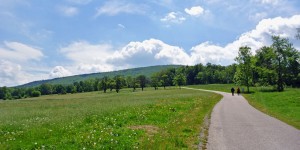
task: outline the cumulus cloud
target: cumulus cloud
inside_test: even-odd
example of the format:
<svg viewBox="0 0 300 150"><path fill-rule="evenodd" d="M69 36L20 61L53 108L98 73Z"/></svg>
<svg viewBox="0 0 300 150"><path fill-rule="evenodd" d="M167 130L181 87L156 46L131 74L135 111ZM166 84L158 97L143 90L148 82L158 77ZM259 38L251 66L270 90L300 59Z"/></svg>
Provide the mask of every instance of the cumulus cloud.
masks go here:
<svg viewBox="0 0 300 150"><path fill-rule="evenodd" d="M131 3L126 3L121 1L113 0L112 1L108 1L104 3L104 5L98 8L96 13L95 17L97 17L104 14L107 15L114 16L123 13L132 14L137 13L139 14L144 13L145 6L144 5L140 5Z"/></svg>
<svg viewBox="0 0 300 150"><path fill-rule="evenodd" d="M50 78L58 78L67 76L71 76L73 74L68 70L63 67L63 66L55 66L51 71L49 75Z"/></svg>
<svg viewBox="0 0 300 150"><path fill-rule="evenodd" d="M171 12L169 13L164 17L160 19L162 22L173 23L179 23L179 24L185 21L186 19L186 18L182 16L180 12Z"/></svg>
<svg viewBox="0 0 300 150"><path fill-rule="evenodd" d="M75 73L84 73L104 71L110 71L113 69L110 65L106 64L106 62L108 58L112 53L112 46L108 44L91 44L85 41L77 41L79 42L74 42L67 46L60 49L60 52L64 54L67 58L73 61L77 67L76 68L77 72Z"/></svg>
<svg viewBox="0 0 300 150"><path fill-rule="evenodd" d="M239 47L244 46L248 46L252 48L252 53L254 54L256 50L265 45L272 45L271 35L279 35L288 38L293 42L294 40L294 46L299 49L300 48L300 44L294 37L296 32L296 28L300 26L300 14L289 18L284 18L280 17L269 19L265 19L259 22L257 26L252 30L241 35L235 40L225 45L219 45L209 41L204 42L194 46L189 51L175 45L170 45L158 39L147 39L149 40L131 42L120 48L114 48L113 46L105 44L93 44L83 41L75 42L65 47L61 48L61 52L68 58L74 62L74 67L73 68L77 74L96 72L109 71L135 67L157 65L175 64L192 65L199 63L205 64L209 62L214 64L229 65L235 62L234 59L237 56Z"/></svg>
<svg viewBox="0 0 300 150"><path fill-rule="evenodd" d="M25 44L17 42L9 42L5 41L3 46L0 46L0 59L10 60L19 62L22 61L22 62L30 60L39 60L44 56L41 50L32 46L29 46Z"/></svg>
<svg viewBox="0 0 300 150"><path fill-rule="evenodd" d="M112 56L112 57L108 59L108 62L114 65L121 66L131 66L129 67L138 66L148 66L152 65L171 64L191 64L189 58L189 57L182 48L176 46L172 46L165 43L159 40L155 39L151 39L140 42L131 42L125 46L120 50L115 52Z"/></svg>
<svg viewBox="0 0 300 150"><path fill-rule="evenodd" d="M203 14L204 13L204 9L200 6L196 6L192 7L190 9L186 8L185 7L185 12L190 15L193 16L199 16Z"/></svg>
<svg viewBox="0 0 300 150"><path fill-rule="evenodd" d="M68 6L61 6L58 8L59 10L62 14L63 15L69 17L77 15L79 12L79 11L76 7Z"/></svg>
<svg viewBox="0 0 300 150"><path fill-rule="evenodd" d="M225 65L228 65L234 62L234 58L238 55L237 54L239 47L244 46L248 46L252 48L252 53L255 54L255 51L263 46L267 45L268 46L272 44L271 39L272 35L278 35L285 38L289 38L293 42L294 40L295 47L299 50L300 46L300 42L295 42L294 36L295 34L296 28L300 26L300 15L296 15L289 18L278 17L270 19L265 19L259 22L255 29L252 30L243 34L236 40L224 46L218 46L212 43L207 42L199 44L191 49L192 53L191 54L192 61L193 59L196 64L199 60L202 63L206 63L208 62Z"/></svg>
<svg viewBox="0 0 300 150"><path fill-rule="evenodd" d="M42 75L40 74L35 74L35 75L28 73L23 69L21 65L10 61L4 60L0 60L0 77L1 81L0 83L0 87L5 86L14 86L22 84L27 83L34 80L38 80L42 79Z"/></svg>

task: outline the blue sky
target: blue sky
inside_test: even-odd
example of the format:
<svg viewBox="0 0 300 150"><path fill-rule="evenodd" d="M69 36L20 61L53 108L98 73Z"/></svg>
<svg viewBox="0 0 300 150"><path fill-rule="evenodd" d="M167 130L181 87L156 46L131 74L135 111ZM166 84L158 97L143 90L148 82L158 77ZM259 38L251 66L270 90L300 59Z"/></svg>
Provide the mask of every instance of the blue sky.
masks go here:
<svg viewBox="0 0 300 150"><path fill-rule="evenodd" d="M199 63L205 64L209 62L216 64L227 65L234 63L234 59L237 55L238 47L247 45L251 47L253 53L262 46L271 44L271 35L278 35L289 38L296 48L300 49L300 41L295 39L296 28L300 28L300 0L294 0L197 0L93 0L0 0L0 86L14 86L32 81L88 73L109 71L136 67L172 64L193 65Z"/></svg>

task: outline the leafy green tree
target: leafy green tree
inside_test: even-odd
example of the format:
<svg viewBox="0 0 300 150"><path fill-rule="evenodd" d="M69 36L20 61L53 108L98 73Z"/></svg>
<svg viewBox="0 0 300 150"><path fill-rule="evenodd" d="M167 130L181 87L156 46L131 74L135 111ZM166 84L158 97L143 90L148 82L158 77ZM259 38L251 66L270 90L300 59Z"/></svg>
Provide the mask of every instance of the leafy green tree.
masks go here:
<svg viewBox="0 0 300 150"><path fill-rule="evenodd" d="M114 88L115 90L116 84L116 83L114 79L110 79L108 82L108 86L110 90L111 93Z"/></svg>
<svg viewBox="0 0 300 150"><path fill-rule="evenodd" d="M103 90L104 93L106 93L106 92L109 87L109 83L110 81L109 77L106 76L102 78L99 84L100 88L99 86L99 89Z"/></svg>
<svg viewBox="0 0 300 150"><path fill-rule="evenodd" d="M161 84L159 79L159 75L156 73L154 73L151 77L151 82L152 88L153 86L156 91Z"/></svg>
<svg viewBox="0 0 300 150"><path fill-rule="evenodd" d="M275 61L274 59L275 64L275 68L277 75L277 89L278 91L282 91L284 90L284 86L290 77L292 78L292 81L297 78L299 70L299 53L293 46L289 41L287 38L282 38L278 36L273 36L272 38L273 44L270 46L273 48L275 55Z"/></svg>
<svg viewBox="0 0 300 150"><path fill-rule="evenodd" d="M271 85L275 85L276 81L276 75L275 68L274 64L275 54L272 48L270 47L265 46L256 51L256 55L255 56L256 60L255 64L257 71L259 75L259 81L260 85L266 86Z"/></svg>
<svg viewBox="0 0 300 150"><path fill-rule="evenodd" d="M119 93L119 92L122 87L122 77L120 76L116 76L114 77L115 81L115 88L117 93Z"/></svg>
<svg viewBox="0 0 300 150"><path fill-rule="evenodd" d="M165 74L164 75L163 73L161 82L164 88L165 89L167 85L168 76Z"/></svg>
<svg viewBox="0 0 300 150"><path fill-rule="evenodd" d="M66 91L66 87L60 84L61 85L57 85L56 88L56 90L57 94L66 94L67 92Z"/></svg>
<svg viewBox="0 0 300 150"><path fill-rule="evenodd" d="M186 84L186 77L181 73L177 74L174 78L174 81L173 79L174 85L180 86L179 87L181 90L181 86Z"/></svg>
<svg viewBox="0 0 300 150"><path fill-rule="evenodd" d="M52 94L52 85L48 83L42 83L44 84L40 85L40 91L42 95L47 95Z"/></svg>
<svg viewBox="0 0 300 150"><path fill-rule="evenodd" d="M32 90L31 97L39 97L41 94L41 92L37 90L34 90L33 92Z"/></svg>
<svg viewBox="0 0 300 150"><path fill-rule="evenodd" d="M77 92L76 86L72 85L68 85L66 88L66 92L68 93L72 93L72 94Z"/></svg>
<svg viewBox="0 0 300 150"><path fill-rule="evenodd" d="M147 80L145 75L139 75L137 78L140 84L140 87L142 88L142 92L143 90L146 86Z"/></svg>
<svg viewBox="0 0 300 150"><path fill-rule="evenodd" d="M0 86L0 99L7 100L7 99L11 99L11 93L9 89L9 87L8 89L5 85L4 87L1 88Z"/></svg>
<svg viewBox="0 0 300 150"><path fill-rule="evenodd" d="M240 77L241 83L247 87L247 91L248 93L250 92L249 87L251 83L252 76L251 65L251 59L252 55L250 50L252 48L245 46L239 48L238 56L234 59L240 64L238 66L240 70L241 75Z"/></svg>

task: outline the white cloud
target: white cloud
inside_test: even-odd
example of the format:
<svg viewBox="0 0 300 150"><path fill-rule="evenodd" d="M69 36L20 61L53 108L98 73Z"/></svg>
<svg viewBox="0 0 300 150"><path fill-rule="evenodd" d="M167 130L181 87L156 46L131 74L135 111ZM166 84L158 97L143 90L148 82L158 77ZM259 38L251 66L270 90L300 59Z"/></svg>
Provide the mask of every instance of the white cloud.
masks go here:
<svg viewBox="0 0 300 150"><path fill-rule="evenodd" d="M237 54L239 47L244 46L248 46L252 48L252 53L254 54L256 50L264 46L268 46L272 44L271 37L273 35L278 35L285 38L289 38L291 41L295 41L294 37L296 28L300 26L300 15L296 15L289 18L278 17L270 19L265 19L259 22L255 29L252 30L243 34L236 40L230 43L223 47L215 45L211 43L207 42L202 43L192 48L191 59L196 63L200 62L205 64L205 63L209 62L217 64L228 65L234 62L234 58L238 55ZM300 46L300 42L294 42L295 46L299 51Z"/></svg>
<svg viewBox="0 0 300 150"><path fill-rule="evenodd" d="M268 4L275 5L279 4L280 0L257 0L261 3L264 4Z"/></svg>
<svg viewBox="0 0 300 150"><path fill-rule="evenodd" d="M249 18L250 20L257 21L261 21L261 20L266 18L268 15L266 12L258 12L253 15L250 15Z"/></svg>
<svg viewBox="0 0 300 150"><path fill-rule="evenodd" d="M43 74L34 74L34 75L27 72L23 69L21 65L10 61L4 60L0 60L0 77L1 81L0 83L0 87L5 86L14 86L24 84L33 81L44 79L43 76Z"/></svg>
<svg viewBox="0 0 300 150"><path fill-rule="evenodd" d="M68 6L61 6L58 8L59 10L62 14L63 15L69 17L77 15L79 12L79 11L76 7Z"/></svg>
<svg viewBox="0 0 300 150"><path fill-rule="evenodd" d="M170 23L169 22L173 23L177 23L179 24L185 21L186 19L186 18L182 16L180 12L171 12L169 13L164 17L160 19L163 23L164 22Z"/></svg>
<svg viewBox="0 0 300 150"><path fill-rule="evenodd" d="M120 50L115 52L111 58L107 61L110 63L117 66L128 66L132 67L137 66L147 66L165 64L191 64L189 58L189 57L182 48L176 46L172 46L165 43L159 40L155 39L150 39L140 42L131 42L125 46Z"/></svg>
<svg viewBox="0 0 300 150"><path fill-rule="evenodd" d="M122 24L118 24L118 27L122 29L123 29L127 28Z"/></svg>
<svg viewBox="0 0 300 150"><path fill-rule="evenodd" d="M77 42L74 42L66 47L62 47L60 50L61 53L65 54L66 57L74 62L77 69L73 71L77 74L79 74L93 72L106 71L110 71L114 69L110 66L111 65L106 64L106 61L109 56L113 53L112 50L112 46L108 44L102 44L94 45L89 43L85 41L81 41Z"/></svg>
<svg viewBox="0 0 300 150"><path fill-rule="evenodd" d="M98 8L96 13L95 17L97 17L104 14L112 16L117 15L121 13L135 14L135 13L139 14L144 13L145 6L144 5L140 5L131 3L127 3L115 0L111 0L113 1L107 1L102 7Z"/></svg>
<svg viewBox="0 0 300 150"><path fill-rule="evenodd" d="M19 62L22 61L22 62L30 60L39 60L44 56L42 52L39 48L37 48L24 44L17 42L9 42L5 41L3 46L0 47L0 59L10 60Z"/></svg>
<svg viewBox="0 0 300 150"><path fill-rule="evenodd" d="M50 78L58 78L67 76L71 76L73 74L68 70L63 67L63 66L55 66L51 71L49 75Z"/></svg>
<svg viewBox="0 0 300 150"><path fill-rule="evenodd" d="M192 7L190 9L186 8L185 7L185 12L190 15L193 16L199 16L203 14L204 13L204 9L200 6L196 6Z"/></svg>

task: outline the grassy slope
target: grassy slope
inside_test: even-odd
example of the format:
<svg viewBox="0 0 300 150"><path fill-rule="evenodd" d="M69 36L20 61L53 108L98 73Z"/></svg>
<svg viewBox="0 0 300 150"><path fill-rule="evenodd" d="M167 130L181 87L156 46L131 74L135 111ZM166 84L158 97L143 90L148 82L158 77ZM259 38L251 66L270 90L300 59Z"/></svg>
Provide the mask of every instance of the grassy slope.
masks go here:
<svg viewBox="0 0 300 150"><path fill-rule="evenodd" d="M300 129L300 89L288 88L283 92L272 92L272 90L268 89L264 89L251 87L250 90L253 94L243 94L243 95L248 101L251 105L263 112L279 119L299 129ZM230 87L237 87L233 85L214 84L210 85L200 85L190 86L190 87L206 89L228 92L230 92Z"/></svg>
<svg viewBox="0 0 300 150"><path fill-rule="evenodd" d="M168 68L177 68L181 66L179 65L163 65L161 66L156 66L144 67L129 69L122 70L109 72L97 73L85 74L72 76L60 78L57 78L48 80L36 81L19 86L20 87L32 87L40 85L44 83L57 84L63 84L67 85L68 84L72 84L73 82L77 82L93 78L103 78L104 76L113 77L117 75L132 76L132 77L137 76L142 74L148 77L150 77L153 73L158 72L159 72Z"/></svg>
<svg viewBox="0 0 300 150"><path fill-rule="evenodd" d="M134 148L151 149L174 149L181 148L196 149L199 142L199 138L200 129L204 116L210 112L221 96L216 94L182 89L171 89L155 91L151 89L147 89L143 92L132 92L129 89L123 90L119 94L115 93L107 93L97 92L77 94L61 95L53 95L14 101L0 101L0 149L16 149L20 148L29 149L40 149L44 148L49 149L108 149L112 147L118 149L130 149Z"/></svg>

